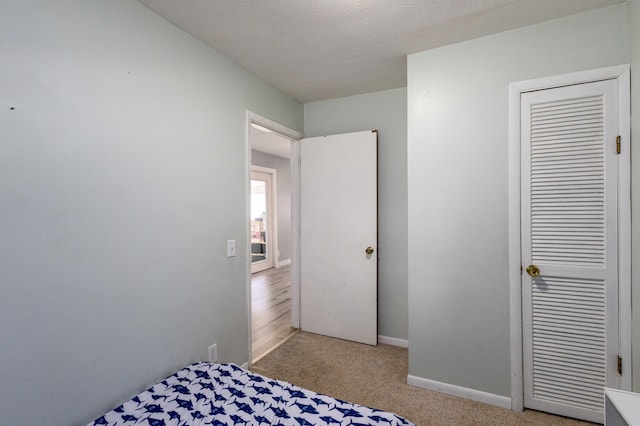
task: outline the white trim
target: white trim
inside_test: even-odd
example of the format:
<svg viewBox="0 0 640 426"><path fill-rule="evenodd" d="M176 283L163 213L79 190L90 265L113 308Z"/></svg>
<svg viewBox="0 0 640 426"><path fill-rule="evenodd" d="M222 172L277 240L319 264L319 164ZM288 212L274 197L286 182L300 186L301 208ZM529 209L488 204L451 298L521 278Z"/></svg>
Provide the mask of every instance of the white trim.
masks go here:
<svg viewBox="0 0 640 426"><path fill-rule="evenodd" d="M408 375L407 378L407 384L409 385L427 389L441 393L471 400L499 407L508 409L512 407L512 402L511 398L486 392L463 387L436 381L419 377Z"/></svg>
<svg viewBox="0 0 640 426"><path fill-rule="evenodd" d="M408 348L409 343L408 340L391 337L386 336L378 335L378 343L381 344L385 344L398 347L404 348Z"/></svg>
<svg viewBox="0 0 640 426"><path fill-rule="evenodd" d="M255 165L251 165L252 172L253 171L267 174L271 174L275 175L277 171L276 169L265 167Z"/></svg>
<svg viewBox="0 0 640 426"><path fill-rule="evenodd" d="M509 258L510 304L511 366L511 409L520 411L524 409L522 336L521 258L520 247L521 236L520 211L521 188L520 175L521 171L520 130L520 98L522 93L526 92L617 78L620 92L619 105L620 125L623 149L619 159L619 174L629 176L628 180L619 180L619 226L629 232L619 232L619 319L620 354L626 360L620 385L622 390L631 390L631 233L630 150L630 120L629 65L619 65L599 69L511 83L509 87Z"/></svg>
<svg viewBox="0 0 640 426"><path fill-rule="evenodd" d="M248 369L249 367L248 362L246 362L240 365L240 367L244 369Z"/></svg>
<svg viewBox="0 0 640 426"><path fill-rule="evenodd" d="M291 258L287 259L284 259L286 260L276 262L276 268L279 268L290 265L291 263Z"/></svg>
<svg viewBox="0 0 640 426"><path fill-rule="evenodd" d="M284 126L278 123L267 118L254 113L250 111L247 111L247 130L251 129L249 124L254 123L273 131L290 140L293 141L303 138L303 134L299 132Z"/></svg>
<svg viewBox="0 0 640 426"><path fill-rule="evenodd" d="M618 179L618 209L619 213L618 224L620 231L618 235L619 277L619 306L619 326L620 354L624 362L620 386L622 390L632 391L632 328L631 276L632 264L631 249L632 245L631 238L631 231L632 227L631 218L631 136L630 125L631 115L630 70L628 65L618 78L619 100L619 125L621 140L621 153L618 157L619 162L618 166L619 176L627 176L629 179Z"/></svg>
<svg viewBox="0 0 640 426"><path fill-rule="evenodd" d="M244 184L245 190L245 223L246 223L244 236L245 246L245 263L244 267L245 279L248 332L248 360L247 367L251 365L252 351L252 333L251 318L252 314L251 293L251 247L250 242L251 236L249 224L250 224L250 192L251 170L251 145L250 141L251 125L253 123L260 125L271 130L292 141L303 138L303 134L250 111L246 109L245 132L245 180ZM299 303L292 299L292 317L294 309L300 309L295 303ZM299 291L293 287L300 284L292 282L292 295ZM292 194L292 204L293 200L294 193ZM292 181L292 191L294 190Z"/></svg>
<svg viewBox="0 0 640 426"><path fill-rule="evenodd" d="M624 74L629 71L629 65L618 65L609 67L572 73L516 82L510 84L510 89L517 89L518 93L534 91L565 86L619 78Z"/></svg>
<svg viewBox="0 0 640 426"><path fill-rule="evenodd" d="M521 193L520 160L521 155L520 134L520 104L521 90L513 82L509 88L509 171L508 175L509 183L509 193L508 197L509 211L509 267L508 271L510 286L510 318L511 370L511 410L522 411L524 407L523 371L522 324L521 261L521 236L520 231L521 203Z"/></svg>
<svg viewBox="0 0 640 426"><path fill-rule="evenodd" d="M251 134L251 114L248 110L246 113L245 136L245 180L244 184L245 192L245 224L244 228L245 254L244 270L245 274L245 293L247 310L246 314L247 318L248 334L248 359L247 366L250 367L252 360L252 314L251 269L251 232L250 228L251 220L250 202L251 192Z"/></svg>
<svg viewBox="0 0 640 426"><path fill-rule="evenodd" d="M300 223L299 219L300 207L300 188L299 157L300 145L299 141L293 141L291 148L291 160L290 164L291 168L291 242L291 282L291 326L300 330L300 252Z"/></svg>

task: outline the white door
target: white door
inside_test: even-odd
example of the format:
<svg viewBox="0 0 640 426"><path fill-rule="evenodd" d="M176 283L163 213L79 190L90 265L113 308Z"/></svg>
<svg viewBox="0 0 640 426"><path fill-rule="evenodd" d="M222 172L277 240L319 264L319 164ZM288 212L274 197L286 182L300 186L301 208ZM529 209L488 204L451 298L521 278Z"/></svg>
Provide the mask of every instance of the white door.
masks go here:
<svg viewBox="0 0 640 426"><path fill-rule="evenodd" d="M300 141L300 307L301 330L373 345L377 344L377 131L365 131L339 135L304 139Z"/></svg>
<svg viewBox="0 0 640 426"><path fill-rule="evenodd" d="M274 185L275 169L270 173L252 171L251 176L251 201L250 205L251 217L250 227L251 239L251 272L254 273L266 270L274 267L274 239L275 237L274 226L276 216L274 212L275 206L273 192Z"/></svg>
<svg viewBox="0 0 640 426"><path fill-rule="evenodd" d="M618 131L618 91L616 79L525 93L521 96L522 190L522 297L524 405L529 408L602 423L603 415L604 387L619 387L617 360L619 352L618 307L618 203L617 199L618 169L616 142Z"/></svg>

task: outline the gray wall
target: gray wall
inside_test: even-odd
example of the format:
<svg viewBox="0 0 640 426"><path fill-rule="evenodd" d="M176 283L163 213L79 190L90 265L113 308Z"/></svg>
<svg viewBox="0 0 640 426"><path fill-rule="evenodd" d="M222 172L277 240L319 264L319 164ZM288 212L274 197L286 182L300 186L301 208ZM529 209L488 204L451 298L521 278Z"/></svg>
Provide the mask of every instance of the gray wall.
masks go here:
<svg viewBox="0 0 640 426"><path fill-rule="evenodd" d="M407 340L407 191L406 172L407 168L406 147L406 88L396 89L318 102L304 104L304 131L306 137L326 135L372 129L378 129L378 252L379 258L378 317L378 331L380 335Z"/></svg>
<svg viewBox="0 0 640 426"><path fill-rule="evenodd" d="M640 392L640 269L640 222L640 207L638 203L640 199L640 173L633 171L633 167L640 164L640 40L640 0L628 0L628 12L631 46L631 63L632 95L631 99L632 107L632 142L634 146L632 153L632 252L633 256L632 265L632 313L633 317L632 324L633 341L632 352L634 358L633 367L633 388L634 392Z"/></svg>
<svg viewBox="0 0 640 426"><path fill-rule="evenodd" d="M280 262L291 260L291 174L290 159L277 156L258 151L251 150L251 161L253 165L276 169L277 189L278 247L279 255L277 260Z"/></svg>
<svg viewBox="0 0 640 426"><path fill-rule="evenodd" d="M508 89L511 82L628 63L629 57L627 6L623 4L415 54L408 57L408 126L409 342L409 374L414 376L510 397L509 281L508 276Z"/></svg>
<svg viewBox="0 0 640 426"><path fill-rule="evenodd" d="M63 425L84 424L187 363L207 359L207 346L217 341L220 360L241 363L248 360L246 269L247 202L246 191L245 112L246 108L301 132L303 127L303 105L281 94L135 1L65 0L55 1L3 0L0 18L0 284L0 423L8 425ZM237 239L238 257L226 258L225 240Z"/></svg>

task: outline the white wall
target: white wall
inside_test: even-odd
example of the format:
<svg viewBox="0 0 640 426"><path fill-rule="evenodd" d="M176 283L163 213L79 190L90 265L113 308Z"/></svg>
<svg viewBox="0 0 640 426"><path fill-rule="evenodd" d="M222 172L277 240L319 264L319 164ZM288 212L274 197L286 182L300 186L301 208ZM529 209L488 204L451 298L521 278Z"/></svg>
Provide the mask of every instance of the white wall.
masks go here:
<svg viewBox="0 0 640 426"><path fill-rule="evenodd" d="M245 112L246 108L301 132L303 125L303 105L281 94L133 0L3 0L0 18L0 279L0 423L8 425L65 425L86 423L188 362L207 359L207 346L217 341L220 360L242 363L248 360L248 331L246 301L246 191ZM238 257L225 257L225 240L238 240Z"/></svg>
<svg viewBox="0 0 640 426"><path fill-rule="evenodd" d="M508 278L508 85L512 82L626 63L630 60L627 25L627 5L623 4L415 54L408 57L408 152L409 342L409 375L510 397L509 283Z"/></svg>
<svg viewBox="0 0 640 426"><path fill-rule="evenodd" d="M631 99L632 107L632 142L634 146L631 151L632 155L632 252L633 256L632 273L632 324L633 341L632 352L634 358L633 367L633 388L634 392L640 392L640 261L640 206L638 202L640 198L640 173L633 170L633 166L640 165L640 0L628 0L628 12L631 46L631 63L632 95Z"/></svg>
<svg viewBox="0 0 640 426"><path fill-rule="evenodd" d="M390 90L312 103L304 104L305 137L310 137L372 129L378 129L378 253L379 257L378 316L378 331L380 335L407 340L407 244L406 127L406 88Z"/></svg>
<svg viewBox="0 0 640 426"><path fill-rule="evenodd" d="M277 211L277 223L278 227L277 232L279 256L277 258L278 262L291 261L291 174L290 159L277 156L258 151L251 150L251 159L253 165L276 169Z"/></svg>

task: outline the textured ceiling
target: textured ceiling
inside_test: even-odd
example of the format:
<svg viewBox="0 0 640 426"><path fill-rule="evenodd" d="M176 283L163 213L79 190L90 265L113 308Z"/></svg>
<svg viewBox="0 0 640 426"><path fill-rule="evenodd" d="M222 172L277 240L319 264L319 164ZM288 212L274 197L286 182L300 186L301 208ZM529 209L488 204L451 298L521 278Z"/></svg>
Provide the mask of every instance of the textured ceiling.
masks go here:
<svg viewBox="0 0 640 426"><path fill-rule="evenodd" d="M436 47L503 31L625 1L619 0L293 0L138 0L145 5L184 30L205 42L235 62L301 102L315 101L406 86L406 55Z"/></svg>

